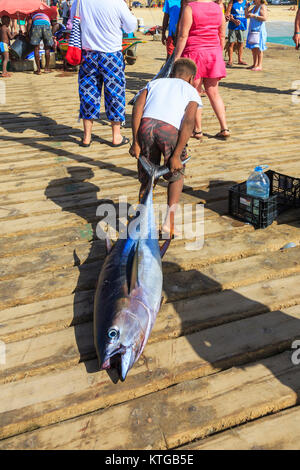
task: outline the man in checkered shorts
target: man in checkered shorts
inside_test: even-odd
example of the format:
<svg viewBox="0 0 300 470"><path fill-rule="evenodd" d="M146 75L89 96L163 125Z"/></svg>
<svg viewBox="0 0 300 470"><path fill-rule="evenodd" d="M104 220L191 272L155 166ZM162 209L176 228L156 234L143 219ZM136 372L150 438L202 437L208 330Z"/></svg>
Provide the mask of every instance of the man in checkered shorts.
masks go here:
<svg viewBox="0 0 300 470"><path fill-rule="evenodd" d="M85 0L80 3L79 15L81 20L83 59L79 74L80 118L83 118L84 136L80 146L89 147L91 143L93 121L100 118L100 106L102 89L104 86L105 107L107 118L111 121L112 129L112 146L117 147L129 143L129 139L121 136L121 126L125 119L125 83L124 63L122 51L122 30L127 33L131 33L136 29L137 21L130 11L124 0ZM75 17L77 1L75 0L72 6L70 18Z"/></svg>

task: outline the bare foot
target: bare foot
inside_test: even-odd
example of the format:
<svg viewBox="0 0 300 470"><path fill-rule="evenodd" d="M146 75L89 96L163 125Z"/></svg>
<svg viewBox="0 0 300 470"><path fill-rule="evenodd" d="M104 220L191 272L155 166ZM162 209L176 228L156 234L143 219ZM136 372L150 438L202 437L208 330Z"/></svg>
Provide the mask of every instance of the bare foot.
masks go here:
<svg viewBox="0 0 300 470"><path fill-rule="evenodd" d="M246 68L248 69L252 69L256 66L253 65L248 67Z"/></svg>
<svg viewBox="0 0 300 470"><path fill-rule="evenodd" d="M248 65L246 62L241 60L241 61L238 62L239 65Z"/></svg>
<svg viewBox="0 0 300 470"><path fill-rule="evenodd" d="M1 75L2 78L10 78L11 76L12 75L6 72L3 72Z"/></svg>
<svg viewBox="0 0 300 470"><path fill-rule="evenodd" d="M52 70L48 69L46 69L45 68L44 73L49 74L47 73L52 73Z"/></svg>
<svg viewBox="0 0 300 470"><path fill-rule="evenodd" d="M34 72L34 74L39 75L41 75L41 71L39 70L38 70Z"/></svg>
<svg viewBox="0 0 300 470"><path fill-rule="evenodd" d="M252 68L252 71L262 71L262 68L260 67L256 67Z"/></svg>

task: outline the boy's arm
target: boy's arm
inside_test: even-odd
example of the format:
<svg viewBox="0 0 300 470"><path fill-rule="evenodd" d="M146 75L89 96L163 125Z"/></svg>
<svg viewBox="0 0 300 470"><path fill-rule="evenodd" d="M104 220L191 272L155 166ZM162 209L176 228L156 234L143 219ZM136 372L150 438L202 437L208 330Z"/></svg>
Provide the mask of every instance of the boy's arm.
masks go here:
<svg viewBox="0 0 300 470"><path fill-rule="evenodd" d="M143 114L144 108L146 101L148 90L143 90L137 99L133 109L132 118L132 129L133 141L131 147L129 151L130 155L138 159L140 155L140 147L138 139L138 132Z"/></svg>
<svg viewBox="0 0 300 470"><path fill-rule="evenodd" d="M181 127L176 147L169 161L170 163L170 171L174 172L174 171L182 169L183 165L181 161L181 156L184 149L188 141L191 136L194 129L196 114L198 107L198 102L190 102L187 107Z"/></svg>

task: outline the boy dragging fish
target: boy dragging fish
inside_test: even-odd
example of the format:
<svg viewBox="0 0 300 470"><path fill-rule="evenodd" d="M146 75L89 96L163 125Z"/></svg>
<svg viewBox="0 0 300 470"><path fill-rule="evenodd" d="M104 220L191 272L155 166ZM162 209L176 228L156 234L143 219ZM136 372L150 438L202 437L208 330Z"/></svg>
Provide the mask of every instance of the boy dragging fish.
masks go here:
<svg viewBox="0 0 300 470"><path fill-rule="evenodd" d="M170 239L177 234L174 225L175 213L183 187L184 177L184 166L181 162L186 159L186 145L194 130L195 120L198 109L202 107L202 101L197 91L193 86L197 69L195 64L191 59L181 58L174 63L171 78L158 79L148 83L146 89L142 91L137 99L133 110L132 123L133 142L129 152L134 157L138 159L141 155L156 165L160 165L161 155L163 155L164 163L170 170L164 177L168 182L168 211L161 230L163 234L167 234ZM139 179L141 183L139 199L141 200L148 183L148 176L139 161L138 168Z"/></svg>

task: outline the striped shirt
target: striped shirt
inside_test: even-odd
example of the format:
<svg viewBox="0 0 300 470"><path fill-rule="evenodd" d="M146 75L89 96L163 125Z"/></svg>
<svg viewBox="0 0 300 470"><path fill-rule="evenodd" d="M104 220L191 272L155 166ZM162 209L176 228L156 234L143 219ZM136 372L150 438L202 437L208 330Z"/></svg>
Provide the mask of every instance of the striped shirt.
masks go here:
<svg viewBox="0 0 300 470"><path fill-rule="evenodd" d="M49 18L45 13L39 12L36 13L32 14L33 25L39 26L44 25L49 25L51 24Z"/></svg>

